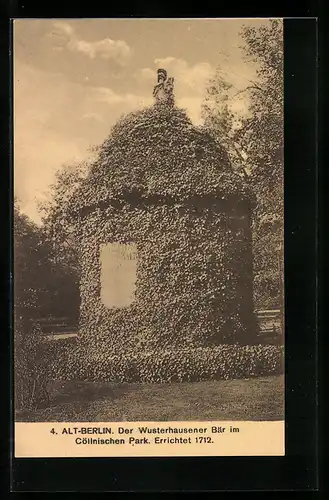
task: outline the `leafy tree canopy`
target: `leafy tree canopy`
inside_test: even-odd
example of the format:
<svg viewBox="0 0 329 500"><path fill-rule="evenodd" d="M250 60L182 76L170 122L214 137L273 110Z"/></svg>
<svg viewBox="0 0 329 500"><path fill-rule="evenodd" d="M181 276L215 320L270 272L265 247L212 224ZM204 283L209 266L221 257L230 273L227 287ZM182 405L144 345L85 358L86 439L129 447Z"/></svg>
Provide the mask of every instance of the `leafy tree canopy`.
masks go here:
<svg viewBox="0 0 329 500"><path fill-rule="evenodd" d="M233 163L237 169L245 174L257 198L257 204L254 214L254 224L253 233L255 261L254 260L256 301L259 307L277 307L280 302L280 289L281 285L279 260L280 256L280 246L283 236L283 43L282 22L278 20L271 20L258 28L247 26L243 27L241 34L245 59L257 67L255 81L250 81L239 94L245 94L248 105L248 113L242 116L237 113L232 105L237 94L231 83L223 79L220 67L209 84L203 107L203 115L206 128L219 138L226 147Z"/></svg>

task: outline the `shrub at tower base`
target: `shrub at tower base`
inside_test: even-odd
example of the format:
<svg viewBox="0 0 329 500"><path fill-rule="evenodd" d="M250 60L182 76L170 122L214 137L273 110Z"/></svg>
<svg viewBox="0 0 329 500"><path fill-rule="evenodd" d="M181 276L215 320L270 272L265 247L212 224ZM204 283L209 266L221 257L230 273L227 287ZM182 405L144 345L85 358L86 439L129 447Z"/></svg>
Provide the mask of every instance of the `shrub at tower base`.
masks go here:
<svg viewBox="0 0 329 500"><path fill-rule="evenodd" d="M51 341L45 348L45 355L49 359L48 372L49 378L60 380L98 381L122 383L157 383L196 382L206 380L223 380L247 378L258 376L280 375L284 370L283 346L264 345L246 346L226 345L204 348L157 351L113 356L108 350L96 349L87 349L81 344L74 347Z"/></svg>

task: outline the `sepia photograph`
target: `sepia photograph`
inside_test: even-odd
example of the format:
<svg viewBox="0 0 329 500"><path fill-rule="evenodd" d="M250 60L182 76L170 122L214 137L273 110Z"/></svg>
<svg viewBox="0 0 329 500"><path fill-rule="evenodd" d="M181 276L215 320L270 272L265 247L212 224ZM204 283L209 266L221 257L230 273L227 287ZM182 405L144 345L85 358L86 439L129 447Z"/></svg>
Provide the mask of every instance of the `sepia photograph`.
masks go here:
<svg viewBox="0 0 329 500"><path fill-rule="evenodd" d="M234 19L18 19L13 22L13 52L14 206L13 210L14 306L14 418L16 423L133 422L190 423L197 427L199 422L284 422L284 395L283 128L283 19Z"/></svg>

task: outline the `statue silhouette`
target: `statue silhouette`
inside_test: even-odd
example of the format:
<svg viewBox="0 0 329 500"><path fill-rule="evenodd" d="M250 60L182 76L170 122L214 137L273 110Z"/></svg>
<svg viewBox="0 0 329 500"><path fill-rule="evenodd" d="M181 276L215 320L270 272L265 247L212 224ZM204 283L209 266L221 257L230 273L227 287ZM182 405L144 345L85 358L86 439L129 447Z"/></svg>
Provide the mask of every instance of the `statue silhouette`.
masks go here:
<svg viewBox="0 0 329 500"><path fill-rule="evenodd" d="M171 106L175 105L174 104L174 80L173 76L167 79L167 71L163 69L158 69L157 73L158 75L158 82L153 91L153 95L157 104L163 104Z"/></svg>

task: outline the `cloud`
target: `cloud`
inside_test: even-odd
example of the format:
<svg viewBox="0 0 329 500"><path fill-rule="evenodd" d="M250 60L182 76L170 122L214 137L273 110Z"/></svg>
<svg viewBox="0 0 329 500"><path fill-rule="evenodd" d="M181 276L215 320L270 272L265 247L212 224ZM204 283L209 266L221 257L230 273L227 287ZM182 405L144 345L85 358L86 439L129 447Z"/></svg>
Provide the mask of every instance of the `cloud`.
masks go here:
<svg viewBox="0 0 329 500"><path fill-rule="evenodd" d="M108 104L112 106L115 105L122 105L128 109L132 111L152 104L153 100L151 96L146 96L142 94L138 94L128 93L120 94L107 87L94 87L92 90L92 97L95 102L103 102Z"/></svg>
<svg viewBox="0 0 329 500"><path fill-rule="evenodd" d="M201 113L202 102L209 82L217 73L217 77L221 77L231 85L231 89L228 92L230 109L239 117L246 116L249 112L249 100L248 93L240 92L250 85L255 77L256 68L251 64L247 64L240 60L236 61L225 56L225 54L216 69L207 62L200 62L191 65L183 59L177 58L170 56L163 58L158 58L154 60L154 69L148 68L142 68L135 73L135 78L141 83L151 83L155 84L156 78L156 69L161 67L167 70L169 75L175 77L175 92L177 104L187 109L188 113L195 124L202 124ZM210 100L207 104L211 105Z"/></svg>
<svg viewBox="0 0 329 500"><path fill-rule="evenodd" d="M70 24L63 22L55 22L53 25L53 30L49 35L55 42L54 50L63 50L65 47L72 52L77 52L83 54L91 59L94 59L98 57L107 60L113 60L121 64L125 64L131 56L131 49L125 41L121 40L113 40L109 38L91 42L79 38L74 29Z"/></svg>
<svg viewBox="0 0 329 500"><path fill-rule="evenodd" d="M72 26L67 23L63 22L56 22L55 21L54 26L58 31L59 33L61 32L69 37L73 37L74 35L74 30Z"/></svg>
<svg viewBox="0 0 329 500"><path fill-rule="evenodd" d="M92 112L87 112L80 118L83 120L90 120L98 122L104 122L104 120L102 116L100 114Z"/></svg>
<svg viewBox="0 0 329 500"><path fill-rule="evenodd" d="M150 68L143 68L136 71L135 76L138 79L145 82L150 82L155 80L155 71Z"/></svg>
<svg viewBox="0 0 329 500"><path fill-rule="evenodd" d="M121 103L124 99L125 98L121 95L112 90L111 88L107 87L94 87L89 90L91 91L93 100L97 102L105 102L112 105L113 104Z"/></svg>
<svg viewBox="0 0 329 500"><path fill-rule="evenodd" d="M136 77L143 81L155 81L156 77L156 69L161 68L165 68L170 75L174 76L175 80L175 84L179 93L182 93L187 90L195 92L199 94L203 93L204 88L212 74L214 73L214 69L208 62L200 62L190 66L185 60L170 56L163 58L158 58L154 60L155 69L147 68L143 68L136 73Z"/></svg>
<svg viewBox="0 0 329 500"><path fill-rule="evenodd" d="M178 107L185 109L192 122L196 125L203 125L203 120L201 117L201 108L203 99L200 95L195 97L183 97L177 99L177 103Z"/></svg>
<svg viewBox="0 0 329 500"><path fill-rule="evenodd" d="M165 68L170 76L174 76L175 80L175 91L177 104L186 109L190 117L194 124L200 125L204 122L201 116L201 110L204 97L206 93L206 89L213 77L221 78L230 84L231 88L227 91L228 99L227 104L238 120L249 114L250 99L248 93L243 91L256 77L256 66L252 64L248 64L243 61L224 57L216 68L205 62L199 62L193 65L189 65L185 60L170 56L163 58L158 58L154 60L155 68ZM155 81L155 75L156 71L149 68L144 68L138 74L139 78L145 81ZM218 99L214 104L218 107ZM211 99L207 104L212 105Z"/></svg>
<svg viewBox="0 0 329 500"><path fill-rule="evenodd" d="M15 135L14 187L15 193L21 200L21 207L22 211L29 215L35 222L40 222L40 215L38 212L38 203L47 199L47 191L48 187L53 180L56 170L64 164L73 164L84 159L86 153L78 142L73 142L62 137L59 139L57 135L51 132L42 135L42 129L35 125L30 130L25 129L23 138L19 129Z"/></svg>
<svg viewBox="0 0 329 500"><path fill-rule="evenodd" d="M185 60L172 57L166 57L168 58L155 59L155 64L157 68L164 67L174 76L177 83L201 93L203 92L204 88L210 77L213 74L214 70L210 64L206 62L200 62L190 66Z"/></svg>

